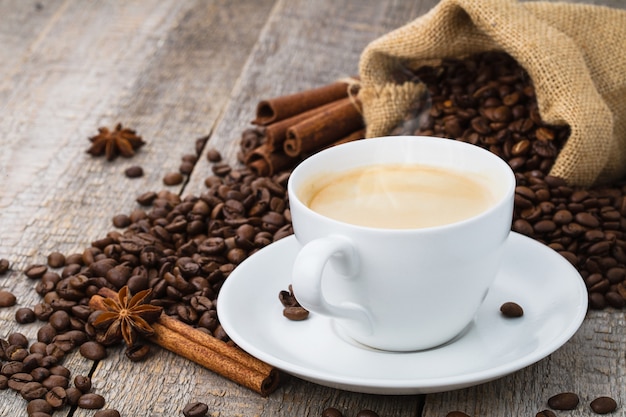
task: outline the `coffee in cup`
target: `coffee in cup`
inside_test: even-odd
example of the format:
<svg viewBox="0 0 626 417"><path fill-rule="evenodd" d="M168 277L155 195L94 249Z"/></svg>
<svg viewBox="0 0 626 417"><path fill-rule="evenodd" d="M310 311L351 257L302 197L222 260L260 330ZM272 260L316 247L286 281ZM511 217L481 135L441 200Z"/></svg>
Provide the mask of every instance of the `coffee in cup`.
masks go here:
<svg viewBox="0 0 626 417"><path fill-rule="evenodd" d="M426 137L401 136L359 140L324 150L306 159L295 168L289 179L288 189L294 234L301 248L294 262L292 281L294 293L301 305L315 314L328 316L342 333L368 347L393 351L411 351L432 348L445 343L457 336L471 323L497 273L512 219L515 178L509 165L494 154L477 146L450 139Z"/></svg>

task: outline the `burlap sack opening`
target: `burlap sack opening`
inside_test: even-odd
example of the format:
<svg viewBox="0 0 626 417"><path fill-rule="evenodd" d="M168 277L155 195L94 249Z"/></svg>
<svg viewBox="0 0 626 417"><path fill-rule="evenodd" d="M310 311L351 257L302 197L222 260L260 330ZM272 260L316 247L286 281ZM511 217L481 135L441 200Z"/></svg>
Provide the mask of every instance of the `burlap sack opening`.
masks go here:
<svg viewBox="0 0 626 417"><path fill-rule="evenodd" d="M572 185L588 186L621 178L626 172L626 11L600 6L563 3L531 2L522 3L512 0L442 0L434 9L414 21L375 40L363 51L360 62L361 89L359 96L362 102L368 137L387 135L401 120L412 102L423 90L423 85L413 83L395 84L393 74L402 66L416 67L434 64L445 58L460 58L477 53L494 50L507 52L528 72L535 86L540 115L545 122L556 125L568 124L571 129L570 137L558 156L551 173L564 179Z"/></svg>

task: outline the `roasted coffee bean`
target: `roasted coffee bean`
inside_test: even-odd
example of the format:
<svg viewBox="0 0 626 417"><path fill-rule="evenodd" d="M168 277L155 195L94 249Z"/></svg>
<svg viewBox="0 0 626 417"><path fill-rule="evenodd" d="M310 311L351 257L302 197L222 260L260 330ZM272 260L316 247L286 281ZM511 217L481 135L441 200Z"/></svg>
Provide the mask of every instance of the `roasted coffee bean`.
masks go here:
<svg viewBox="0 0 626 417"><path fill-rule="evenodd" d="M506 302L501 305L500 310L502 314L506 317L515 318L521 317L524 313L523 308L518 304L514 302Z"/></svg>
<svg viewBox="0 0 626 417"><path fill-rule="evenodd" d="M26 383L33 382L34 378L29 373L19 372L10 376L8 383L8 387L14 390L19 392L23 387Z"/></svg>
<svg viewBox="0 0 626 417"><path fill-rule="evenodd" d="M209 149L207 153L207 158L209 162L215 162L213 163L220 162L222 159L222 157L219 151L213 148L211 149Z"/></svg>
<svg viewBox="0 0 626 417"><path fill-rule="evenodd" d="M322 411L321 416L322 417L343 417L343 414L337 409L333 407L329 407Z"/></svg>
<svg viewBox="0 0 626 417"><path fill-rule="evenodd" d="M0 374L0 390L4 390L8 388L8 384L9 378L5 375Z"/></svg>
<svg viewBox="0 0 626 417"><path fill-rule="evenodd" d="M202 417L207 415L208 409L208 405L204 403L200 402L193 402L186 405L183 410L183 415L186 417Z"/></svg>
<svg viewBox="0 0 626 417"><path fill-rule="evenodd" d="M15 314L15 321L21 324L25 324L34 322L36 320L36 316L34 312L31 308L26 307L22 307L17 310Z"/></svg>
<svg viewBox="0 0 626 417"><path fill-rule="evenodd" d="M17 332L12 332L7 338L8 344L18 346L23 348L27 348L29 343L28 339L24 334Z"/></svg>
<svg viewBox="0 0 626 417"><path fill-rule="evenodd" d="M50 389L45 395L45 400L54 408L59 408L63 406L66 402L67 396L66 392L64 388L59 386L57 386Z"/></svg>
<svg viewBox="0 0 626 417"><path fill-rule="evenodd" d="M41 367L35 367L30 373L33 378L34 381L41 382L50 376L50 372L47 368Z"/></svg>
<svg viewBox="0 0 626 417"><path fill-rule="evenodd" d="M555 410L573 410L578 406L579 402L579 398L577 394L570 392L563 392L565 393L560 393L553 396L548 399L548 406Z"/></svg>
<svg viewBox="0 0 626 417"><path fill-rule="evenodd" d="M150 345L144 344L136 344L131 347L128 347L125 352L125 356L129 359L134 362L138 362L143 360L147 358L150 353Z"/></svg>
<svg viewBox="0 0 626 417"><path fill-rule="evenodd" d="M66 392L66 403L72 406L78 405L78 401L83 394L78 388L74 387L70 387L65 390Z"/></svg>
<svg viewBox="0 0 626 417"><path fill-rule="evenodd" d="M138 166L134 165L136 166L131 166L125 169L124 173L125 173L126 177L131 178L137 178L143 176L144 172L142 166Z"/></svg>
<svg viewBox="0 0 626 417"><path fill-rule="evenodd" d="M34 399L29 402L26 409L29 416L32 416L35 412L51 414L53 410L52 406L44 399Z"/></svg>
<svg viewBox="0 0 626 417"><path fill-rule="evenodd" d="M48 268L46 265L40 264L32 264L34 265L30 265L24 270L24 274L29 278L34 279L39 279L47 272Z"/></svg>
<svg viewBox="0 0 626 417"><path fill-rule="evenodd" d="M301 321L307 319L309 315L309 311L302 307L298 306L292 306L283 308L283 315L290 320L295 321Z"/></svg>
<svg viewBox="0 0 626 417"><path fill-rule="evenodd" d="M65 255L59 252L53 252L48 255L47 259L47 263L49 267L54 268L60 268L64 266L66 261Z"/></svg>
<svg viewBox="0 0 626 417"><path fill-rule="evenodd" d="M9 269L10 268L10 264L9 260L4 258L0 258L0 275L4 275Z"/></svg>
<svg viewBox="0 0 626 417"><path fill-rule="evenodd" d="M93 417L121 417L120 412L114 409L105 409L101 410L97 410Z"/></svg>
<svg viewBox="0 0 626 417"><path fill-rule="evenodd" d="M16 304L17 299L16 298L14 294L8 291L4 290L0 290L0 308L6 307L10 307Z"/></svg>
<svg viewBox="0 0 626 417"><path fill-rule="evenodd" d="M95 361L103 359L107 357L107 352L105 346L95 341L87 341L81 345L79 350L80 354L84 357Z"/></svg>
<svg viewBox="0 0 626 417"><path fill-rule="evenodd" d="M87 393L80 396L76 404L81 408L88 409L100 409L104 407L106 401L101 395L93 393Z"/></svg>
<svg viewBox="0 0 626 417"><path fill-rule="evenodd" d="M57 387L67 388L70 382L68 377L61 375L52 374L41 382L41 383L45 388L50 389Z"/></svg>
<svg viewBox="0 0 626 417"><path fill-rule="evenodd" d="M379 417L379 415L375 412L371 410L367 409L362 409L364 410L360 410L356 415L356 417Z"/></svg>
<svg viewBox="0 0 626 417"><path fill-rule="evenodd" d="M87 393L91 390L92 386L91 380L89 377L81 375L77 375L74 379L74 383L75 387L79 389L82 393Z"/></svg>
<svg viewBox="0 0 626 417"><path fill-rule="evenodd" d="M0 369L0 374L4 375L9 377L17 373L23 372L24 368L24 364L20 361L10 361L5 363L4 363Z"/></svg>
<svg viewBox="0 0 626 417"><path fill-rule="evenodd" d="M118 214L113 217L112 222L113 226L117 228L125 228L129 226L132 223L129 216L125 214Z"/></svg>
<svg viewBox="0 0 626 417"><path fill-rule="evenodd" d="M555 413L551 410L542 410L536 414L536 417L557 417Z"/></svg>
<svg viewBox="0 0 626 417"><path fill-rule="evenodd" d="M56 329L50 324L47 323L40 327L37 333L37 340L44 343L48 344L52 342L57 333Z"/></svg>
<svg viewBox="0 0 626 417"><path fill-rule="evenodd" d="M66 311L62 310L58 310L51 314L48 320L49 324L58 332L62 332L69 329L70 325L70 315Z"/></svg>
<svg viewBox="0 0 626 417"><path fill-rule="evenodd" d="M182 183L184 178L182 174L178 172L170 172L166 174L165 174L163 178L163 183L168 186L170 186L177 185Z"/></svg>
<svg viewBox="0 0 626 417"><path fill-rule="evenodd" d="M38 382L29 382L24 384L21 388L19 392L22 397L23 398L28 401L36 399L43 398L49 390L40 383Z"/></svg>
<svg viewBox="0 0 626 417"><path fill-rule="evenodd" d="M617 409L617 405L616 401L612 398L607 396L601 396L591 401L590 406L593 411L598 414L607 414L612 412Z"/></svg>

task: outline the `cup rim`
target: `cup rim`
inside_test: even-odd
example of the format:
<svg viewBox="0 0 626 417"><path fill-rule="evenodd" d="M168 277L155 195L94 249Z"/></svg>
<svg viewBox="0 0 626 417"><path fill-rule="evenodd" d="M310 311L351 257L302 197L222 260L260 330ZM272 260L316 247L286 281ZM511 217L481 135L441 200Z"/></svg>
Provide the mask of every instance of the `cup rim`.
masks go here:
<svg viewBox="0 0 626 417"><path fill-rule="evenodd" d="M417 233L433 233L470 224L481 220L508 203L512 205L516 184L515 174L509 164L497 155L482 147L454 139L431 136L418 136L404 135L402 136L385 136L363 139L338 145L318 152L304 159L293 169L288 180L287 189L290 206L297 205L304 211L317 218L339 225L373 233L393 233L398 234ZM451 223L433 226L408 228L388 228L367 226L340 221L321 214L311 209L299 198L295 188L297 177L304 168L319 159L324 158L330 153L343 152L346 148L364 146L362 142L373 141L379 142L386 141L406 142L408 140L419 140L443 143L447 146L466 147L474 152L482 153L493 161L495 165L500 165L506 177L504 181L506 189L494 204L487 209L473 216ZM511 221L514 214L511 213Z"/></svg>

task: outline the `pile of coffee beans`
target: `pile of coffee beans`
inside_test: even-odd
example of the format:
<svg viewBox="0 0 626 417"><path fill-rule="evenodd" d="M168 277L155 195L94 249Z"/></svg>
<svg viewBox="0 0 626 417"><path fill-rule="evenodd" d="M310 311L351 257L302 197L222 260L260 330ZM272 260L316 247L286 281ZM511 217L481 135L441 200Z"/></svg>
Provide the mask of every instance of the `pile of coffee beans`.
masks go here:
<svg viewBox="0 0 626 417"><path fill-rule="evenodd" d="M426 83L430 96L430 105L418 99L403 122L392 134L426 135L451 138L471 143L489 150L507 161L515 173L517 181L513 230L542 242L561 254L575 266L582 276L588 289L590 309L610 307L621 309L626 305L626 182L590 188L569 187L564 180L548 175L558 154L570 134L567 126L551 126L544 123L539 114L532 80L516 61L503 52L490 52L470 56L464 59L449 59L436 66L427 66L401 75Z"/></svg>
<svg viewBox="0 0 626 417"><path fill-rule="evenodd" d="M90 377L79 375L74 378L72 387L71 380L71 371L61 364L63 357L75 346L88 337L85 333L79 330L65 332L66 337L38 337L38 341L30 344L28 339L23 334L15 332L8 335L7 339L0 339L0 359L2 363L0 370L0 390L10 389L20 394L27 402L27 411L29 415L36 415L44 417L66 406L75 406L86 409L102 409L105 404L105 400L101 395L91 392L92 387ZM117 411L113 410L106 410L110 413L102 415L114 416Z"/></svg>
<svg viewBox="0 0 626 417"><path fill-rule="evenodd" d="M18 323L28 323L39 320L42 324L37 333L36 356L28 355L28 371L58 365L67 353L76 349L85 357L96 361L106 357L107 353L92 324L99 313L92 311L88 305L90 297L103 287L118 290L127 284L132 294L151 287L151 303L163 307L166 314L231 344L217 317L216 301L221 285L236 266L253 253L273 242L293 233L286 189L289 172L283 172L272 177L259 177L246 169L232 170L220 166L219 174L206 178L207 191L198 196L181 197L167 190L145 193L137 197L139 207L128 214L113 215L112 223L117 228L94 242L81 253L66 254L50 253L46 264L30 264L23 272L27 278L36 281L35 290L43 298L35 306L18 308L15 318ZM7 354L4 344L0 359L3 365L0 388L7 388L12 374L26 374L22 358L13 353L13 346ZM80 400L73 397L61 402L85 408L103 408L105 399L92 393ZM44 398L53 387L45 386L33 376L33 380L43 386L29 384L28 398ZM148 353L147 344L125 351L130 360L142 360ZM15 296L6 290L0 293L0 304L8 306L15 305ZM63 384L72 393L74 389Z"/></svg>

